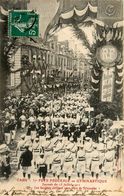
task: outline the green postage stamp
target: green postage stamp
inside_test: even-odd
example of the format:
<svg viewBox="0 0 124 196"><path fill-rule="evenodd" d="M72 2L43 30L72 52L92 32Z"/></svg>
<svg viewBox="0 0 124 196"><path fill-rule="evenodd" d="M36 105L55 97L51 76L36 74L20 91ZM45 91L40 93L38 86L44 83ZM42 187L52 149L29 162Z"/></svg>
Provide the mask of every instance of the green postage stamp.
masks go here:
<svg viewBox="0 0 124 196"><path fill-rule="evenodd" d="M32 11L24 10L25 11L21 10L12 10L9 12L8 29L8 35L11 37L34 37L32 36L38 37L39 35L39 16L36 12Z"/></svg>

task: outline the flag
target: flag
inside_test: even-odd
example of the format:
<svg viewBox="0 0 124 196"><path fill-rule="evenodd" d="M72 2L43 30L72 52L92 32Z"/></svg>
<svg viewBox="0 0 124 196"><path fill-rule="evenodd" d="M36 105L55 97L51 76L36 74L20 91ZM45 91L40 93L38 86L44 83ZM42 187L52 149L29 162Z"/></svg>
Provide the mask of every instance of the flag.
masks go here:
<svg viewBox="0 0 124 196"><path fill-rule="evenodd" d="M111 39L112 41L113 35L113 31L109 30L109 31L106 36L106 40L108 43Z"/></svg>
<svg viewBox="0 0 124 196"><path fill-rule="evenodd" d="M118 21L122 21L123 19L123 0L98 0L98 4L97 19L100 20L104 21L106 25L107 24L111 26L114 25L112 24Z"/></svg>

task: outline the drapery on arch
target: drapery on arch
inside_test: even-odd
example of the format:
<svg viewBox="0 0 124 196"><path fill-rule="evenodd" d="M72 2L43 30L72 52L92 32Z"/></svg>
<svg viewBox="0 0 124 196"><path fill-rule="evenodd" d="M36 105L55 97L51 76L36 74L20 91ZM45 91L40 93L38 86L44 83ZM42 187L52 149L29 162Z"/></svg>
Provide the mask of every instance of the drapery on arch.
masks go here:
<svg viewBox="0 0 124 196"><path fill-rule="evenodd" d="M93 91L98 92L100 87L100 83L102 70L101 71L102 66L97 60L97 58L92 59L92 57L96 55L96 52L97 48L108 43L109 42L117 46L119 42L120 46L122 42L123 32L122 28L123 24L123 20L122 15L123 14L115 12L115 17L111 17L110 13L107 17L108 17L108 21L111 20L110 23L110 27L106 22L106 17L104 12L100 17L100 13L101 9L99 6L100 6L101 0L58 0L59 4L59 8L55 16L52 21L48 26L45 33L45 40L52 36L56 31L63 27L65 27L71 25L79 30L78 31L77 35L81 31L80 26L89 23L89 26L93 24L96 28L96 31L95 50L91 48L89 51L91 54L91 58L92 60L91 64L93 68L91 74L92 74L91 79L91 84ZM116 80L116 85L118 89L117 92L122 92L123 74L123 69L119 69L118 62L116 64L116 72L117 72L115 80ZM110 5L115 5L115 7L118 7L119 10L119 6L120 6L120 13L122 10L122 1L118 2L118 5L118 6L116 6L117 2L113 0L109 0ZM106 8L104 7L102 2L102 9L105 11ZM119 49L121 53L121 49L119 48ZM85 46L88 47L88 44ZM105 1L105 5L106 7L106 3Z"/></svg>
<svg viewBox="0 0 124 196"><path fill-rule="evenodd" d="M114 16L112 17L108 15L105 15L106 9L109 9L105 7L102 5L108 6L104 3L101 2L104 0L57 0L59 3L59 7L57 12L55 16L51 22L48 26L46 30L44 38L45 40L55 32L55 31L63 26L72 24L73 20L74 21L78 24L82 23L82 24L86 22L90 22L98 25L104 27L105 23L110 20L110 25L113 21L113 28L122 27L123 23L123 16L122 12L123 12L122 4L122 0L115 2L115 0L107 0L109 1L108 3L117 9ZM104 10L103 13L102 12L100 16L101 9ZM104 7L101 8L100 5ZM114 17L114 21L113 19Z"/></svg>

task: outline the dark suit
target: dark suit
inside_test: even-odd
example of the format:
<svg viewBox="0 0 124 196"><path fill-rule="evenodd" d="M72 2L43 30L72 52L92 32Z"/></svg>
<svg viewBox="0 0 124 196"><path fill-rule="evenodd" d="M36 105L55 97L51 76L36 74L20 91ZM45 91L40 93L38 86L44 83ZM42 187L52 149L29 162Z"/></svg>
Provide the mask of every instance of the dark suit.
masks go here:
<svg viewBox="0 0 124 196"><path fill-rule="evenodd" d="M24 152L23 152L20 158L20 162L21 166L26 167L30 167L31 166L31 162L33 158L33 153L28 149Z"/></svg>

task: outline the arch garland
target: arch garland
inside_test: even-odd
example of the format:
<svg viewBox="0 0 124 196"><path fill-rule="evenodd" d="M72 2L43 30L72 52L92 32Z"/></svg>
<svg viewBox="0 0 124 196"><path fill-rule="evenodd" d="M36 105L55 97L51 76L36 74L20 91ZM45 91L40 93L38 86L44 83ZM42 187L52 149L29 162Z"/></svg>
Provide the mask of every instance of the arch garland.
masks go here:
<svg viewBox="0 0 124 196"><path fill-rule="evenodd" d="M123 26L123 22L121 17L114 20L111 24L112 25L106 24L106 21L102 20L98 17L99 13L99 0L59 0L59 4L60 4L58 11L53 19L47 28L45 35L45 39L49 39L50 37L54 35L54 33L64 27L69 26L73 27L73 30L78 39L83 39L82 42L89 50L90 63L92 67L91 85L93 93L97 95L98 96L100 96L100 90L101 80L103 69L103 65L101 61L100 63L97 57L97 49L100 47L105 46L109 44L117 48L118 54L119 54L113 65L114 68L115 66L115 77L114 81L115 90L114 95L116 95L120 97L122 96L123 84L123 65L122 54ZM96 34L94 38L95 43L91 46L88 42L87 37L80 27L81 25L85 26L89 26L93 25L96 30ZM108 16L110 16L110 20L112 19L111 17L111 13L108 13ZM109 0L110 4L114 2L113 0Z"/></svg>

